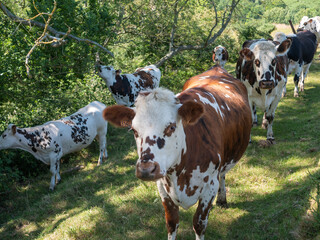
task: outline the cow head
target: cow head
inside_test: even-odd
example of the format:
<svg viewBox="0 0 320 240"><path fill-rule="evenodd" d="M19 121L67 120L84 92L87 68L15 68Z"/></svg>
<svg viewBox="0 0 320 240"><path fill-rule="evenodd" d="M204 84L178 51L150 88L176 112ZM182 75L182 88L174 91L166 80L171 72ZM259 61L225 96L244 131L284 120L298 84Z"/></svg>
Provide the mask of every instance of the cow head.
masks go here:
<svg viewBox="0 0 320 240"><path fill-rule="evenodd" d="M240 52L240 56L247 61L252 61L253 67L259 87L262 89L271 89L276 86L278 81L275 77L277 60L277 56L281 56L286 54L290 48L291 44L291 39L287 39L280 44L281 45L276 45L271 41L264 40L258 41L248 48L243 48Z"/></svg>
<svg viewBox="0 0 320 240"><path fill-rule="evenodd" d="M17 140L16 135L17 126L13 124L9 124L6 130L4 131L0 137L0 150L4 149L8 149L8 148L12 147Z"/></svg>
<svg viewBox="0 0 320 240"><path fill-rule="evenodd" d="M311 18L310 18L307 16L303 16L303 18L301 20L298 28L297 31L298 32L306 30L312 31L313 30L315 31L316 30L316 26L315 21Z"/></svg>
<svg viewBox="0 0 320 240"><path fill-rule="evenodd" d="M136 141L137 151L139 158L136 165L136 176L143 180L154 181L165 176L168 170L180 161L182 152L186 152L186 144L184 128L185 125L196 123L203 113L204 109L202 105L193 101L180 104L179 101L171 91L161 88L157 88L147 92L140 92L135 104L136 108L132 109L124 106L117 105L106 108L103 112L104 118L109 122L119 127L128 127L132 129Z"/></svg>
<svg viewBox="0 0 320 240"><path fill-rule="evenodd" d="M221 61L225 61L228 60L228 53L225 47L224 47L220 45L216 47L215 47L213 51L213 55L212 58L214 62L220 64Z"/></svg>
<svg viewBox="0 0 320 240"><path fill-rule="evenodd" d="M121 74L121 70L116 70L112 67L114 66L109 66L103 65L103 63L99 61L99 62L96 63L96 67L98 75L106 81L107 85L112 83L114 80L116 76Z"/></svg>

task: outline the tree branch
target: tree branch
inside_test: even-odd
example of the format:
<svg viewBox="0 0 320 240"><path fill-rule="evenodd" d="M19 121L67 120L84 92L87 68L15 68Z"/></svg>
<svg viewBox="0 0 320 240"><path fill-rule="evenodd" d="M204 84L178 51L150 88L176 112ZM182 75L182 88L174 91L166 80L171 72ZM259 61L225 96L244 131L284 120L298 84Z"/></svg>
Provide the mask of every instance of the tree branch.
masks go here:
<svg viewBox="0 0 320 240"><path fill-rule="evenodd" d="M178 15L177 11L175 11L174 18L173 22L174 22L171 33L169 47L169 52L156 63L154 64L158 67L160 67L163 63L167 61L179 53L183 51L190 50L200 50L205 48L214 43L217 38L221 35L227 26L231 19L233 12L240 1L241 0L232 0L232 2L230 8L226 8L226 9L223 15L221 25L219 30L212 36L212 34L213 30L217 27L218 23L218 18L216 6L213 1L213 5L215 13L215 18L216 20L208 35L207 39L202 44L196 45L184 45L176 47L173 46L174 38L174 34L176 30L176 24L178 20ZM177 0L175 4L179 1L180 0ZM229 11L228 15L227 11Z"/></svg>
<svg viewBox="0 0 320 240"><path fill-rule="evenodd" d="M54 35L58 38L62 36L66 36L79 42L85 42L86 44L90 44L94 45L98 47L111 56L114 57L113 53L98 43L89 39L83 39L78 37L71 34L67 34L67 32L62 32L55 29L48 25L33 20L35 17L32 18L27 20L19 17L15 15L7 9L7 8L0 0L0 8L4 14L8 16L12 21L17 22L24 25L31 26L35 26L40 28L45 29L53 35ZM42 16L46 13L39 13L37 16L41 15Z"/></svg>

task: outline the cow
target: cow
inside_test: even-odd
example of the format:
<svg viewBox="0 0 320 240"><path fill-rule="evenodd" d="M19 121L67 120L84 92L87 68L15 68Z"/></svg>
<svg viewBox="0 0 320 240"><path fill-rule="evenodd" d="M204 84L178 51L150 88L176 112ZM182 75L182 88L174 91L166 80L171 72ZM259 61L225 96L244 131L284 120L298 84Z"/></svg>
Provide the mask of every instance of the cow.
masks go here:
<svg viewBox="0 0 320 240"><path fill-rule="evenodd" d="M176 239L179 222L179 207L187 209L198 202L198 206L193 218L193 228L197 239L203 239L208 221L208 215L217 194L217 205L227 206L225 182L225 175L239 160L245 151L249 141L251 126L251 116L246 89L244 85L219 66L215 65L214 67L199 75L192 77L184 84L183 91L176 95L167 89L159 88L139 93L134 109L119 105L110 106L104 110L103 115L107 121L119 127L127 127L132 129L136 141L138 157L136 168L136 175L139 179L147 181L156 181L159 192L165 212L166 224L168 235L168 239L172 240Z"/></svg>
<svg viewBox="0 0 320 240"><path fill-rule="evenodd" d="M304 16L301 20L299 26L297 30L298 32L301 31L308 30L315 34L317 38L317 44L319 44L320 42L320 16L312 17L314 18L309 18L308 16Z"/></svg>
<svg viewBox="0 0 320 240"><path fill-rule="evenodd" d="M273 40L281 43L282 42L287 39L291 39L292 43L291 47L287 54L289 59L289 63L288 76L295 69L294 82L295 86L294 93L294 97L299 97L299 87L300 91L304 91L304 80L305 80L311 64L317 47L317 43L315 34L309 31L301 31L296 34L285 35L283 32L277 32ZM282 96L286 96L286 87L284 87Z"/></svg>
<svg viewBox="0 0 320 240"><path fill-rule="evenodd" d="M107 126L108 124L102 116L102 112L106 107L105 105L97 101L95 101L78 110L76 113L58 120L50 121L42 125L26 128L20 128L13 124L9 124L7 128L0 137L0 150L5 149L21 149L30 153L37 159L50 166L50 171L52 175L49 189L53 191L55 186L61 179L59 171L60 171L60 160L62 156L72 152L78 151L90 145L96 137L99 141L100 157L99 155L98 165L101 165L103 157L107 158L106 142Z"/></svg>
<svg viewBox="0 0 320 240"><path fill-rule="evenodd" d="M131 74L121 74L121 70L116 70L111 66L106 66L99 62L96 65L98 70L98 74L105 82L107 86L115 100L117 104L132 107L139 92L148 88L152 89L158 87L160 82L161 74L160 70L154 65L150 65L145 67L136 69L135 73Z"/></svg>
<svg viewBox="0 0 320 240"><path fill-rule="evenodd" d="M222 67L224 68L227 61L228 61L229 57L228 52L226 48L220 45L218 45L218 46L214 48L212 58L214 63L218 64Z"/></svg>
<svg viewBox="0 0 320 240"><path fill-rule="evenodd" d="M281 98L281 94L287 81L287 77L288 59L286 54L291 45L291 40L287 39L280 44L264 39L258 39L245 42L240 52L236 67L236 75L245 85L247 89L250 107L252 111L252 116L253 124L257 124L256 106L260 107L264 112L262 127L267 129L267 142L271 144L275 143L272 127L276 108Z"/></svg>

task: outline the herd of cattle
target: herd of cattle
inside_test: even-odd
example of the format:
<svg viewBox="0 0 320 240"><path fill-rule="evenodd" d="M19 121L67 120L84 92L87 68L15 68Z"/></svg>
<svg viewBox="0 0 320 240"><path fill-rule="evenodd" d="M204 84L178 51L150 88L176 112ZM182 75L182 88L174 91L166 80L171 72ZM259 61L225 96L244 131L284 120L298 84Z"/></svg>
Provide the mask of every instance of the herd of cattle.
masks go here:
<svg viewBox="0 0 320 240"><path fill-rule="evenodd" d="M309 18L305 17L301 21L297 34L286 35L278 32L273 40L259 39L244 42L236 66L236 79L223 68L228 58L227 48L219 45L213 51L213 61L218 63L207 71L191 78L186 81L181 92L176 94L159 86L161 75L160 71L156 66L152 65L137 69L134 74L124 74L110 66L106 66L99 62L97 66L99 76L103 78L116 101L117 105L107 107L96 100L70 116L38 126L27 128L20 128L13 124L9 125L0 138L0 149L17 148L30 152L36 158L49 165L52 175L49 189L54 189L56 183L60 181L60 158L66 154L77 151L88 146L96 137L100 142L100 154L98 165L102 163L103 157L107 157L106 142L107 127L108 121L116 126L128 128L133 131L137 146L138 160L136 166L136 177L148 181L156 181L165 211L168 239L176 239L179 222L179 206L187 209L198 202L198 206L193 219L193 227L197 239L204 239L209 213L216 195L217 195L217 205L227 206L225 182L225 174L239 161L249 144L252 125L257 124L256 106L264 111L262 126L267 129L267 141L271 144L275 143L272 127L276 109L280 100L286 93L287 76L294 70L295 96L304 89L304 82L320 39L320 17Z"/></svg>

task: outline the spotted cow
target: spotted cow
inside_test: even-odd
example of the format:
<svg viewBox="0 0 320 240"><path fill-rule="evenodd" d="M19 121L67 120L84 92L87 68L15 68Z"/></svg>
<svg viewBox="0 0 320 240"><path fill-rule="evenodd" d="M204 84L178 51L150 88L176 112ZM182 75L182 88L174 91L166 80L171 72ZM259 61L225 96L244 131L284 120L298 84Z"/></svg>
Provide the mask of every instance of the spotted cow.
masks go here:
<svg viewBox="0 0 320 240"><path fill-rule="evenodd" d="M183 91L176 95L167 89L159 88L149 91L141 92L138 97L134 109L118 105L111 106L105 109L103 113L106 120L119 127L130 127L134 133L139 158L136 165L136 176L140 179L148 181L156 181L165 212L168 239L175 240L179 223L179 206L186 210L198 202L198 206L193 218L193 227L197 239L203 239L208 221L209 212L216 195L218 205L226 206L225 174L238 162L248 145L251 126L251 116L246 89L244 85L219 66L215 66L209 70L188 80L183 87Z"/></svg>
<svg viewBox="0 0 320 240"><path fill-rule="evenodd" d="M301 31L307 30L310 31L316 35L317 39L317 42L319 45L320 41L320 16L312 17L314 18L309 18L308 16L304 16L301 20L299 26L297 30L298 32Z"/></svg>
<svg viewBox="0 0 320 240"><path fill-rule="evenodd" d="M97 64L98 74L105 82L107 86L115 100L117 104L128 106L133 106L136 98L138 94L141 90L152 89L158 87L160 82L161 74L160 70L154 65L152 65L141 68L136 69L135 73L131 74L121 74L121 70L116 70L111 66L106 66L99 62Z"/></svg>
<svg viewBox="0 0 320 240"><path fill-rule="evenodd" d="M218 64L222 67L224 68L225 65L229 58L228 52L226 48L220 45L216 47L215 47L213 51L213 55L212 58L214 63Z"/></svg>
<svg viewBox="0 0 320 240"><path fill-rule="evenodd" d="M52 174L50 185L50 190L54 190L55 184L61 180L59 172L60 170L60 161L61 157L69 153L81 150L91 144L96 137L99 141L100 149L100 154L98 164L99 166L102 162L103 157L107 157L106 143L107 123L102 116L102 112L106 106L99 102L95 101L82 108L70 116L60 119L61 120L50 121L42 125L28 128L20 128L13 124L9 124L7 128L0 137L0 150L5 149L21 149L30 153L37 159L50 166L50 170Z"/></svg>
<svg viewBox="0 0 320 240"><path fill-rule="evenodd" d="M277 32L273 40L281 43L282 42L287 39L289 39L293 42L287 54L289 60L289 64L288 75L295 69L294 82L295 86L294 93L294 97L299 97L299 90L298 86L300 87L300 91L304 91L304 80L305 80L311 64L317 47L317 43L315 34L309 31L301 31L296 34L285 35L283 32ZM284 87L282 96L285 96L286 92L286 87Z"/></svg>
<svg viewBox="0 0 320 240"><path fill-rule="evenodd" d="M275 143L272 126L277 106L281 98L281 94L285 85L286 85L287 77L288 59L286 55L285 56L291 45L291 40L288 39L279 44L263 39L259 39L245 42L239 56L236 67L236 75L245 85L248 92L249 102L252 113L253 124L257 124L256 106L260 107L264 112L262 127L267 129L267 141L270 143Z"/></svg>

